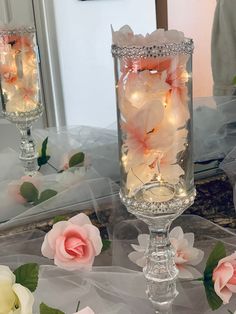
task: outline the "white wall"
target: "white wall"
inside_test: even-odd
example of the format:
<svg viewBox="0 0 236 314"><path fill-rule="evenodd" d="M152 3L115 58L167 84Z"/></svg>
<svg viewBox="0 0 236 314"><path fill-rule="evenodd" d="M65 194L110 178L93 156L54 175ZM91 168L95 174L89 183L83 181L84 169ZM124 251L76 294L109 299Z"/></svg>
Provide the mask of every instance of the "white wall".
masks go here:
<svg viewBox="0 0 236 314"><path fill-rule="evenodd" d="M177 29L183 31L187 37L193 38L195 46L195 49L193 57L193 92L195 97L205 97L212 96L213 80L211 66L211 36L216 0L168 0L168 20L170 29Z"/></svg>
<svg viewBox="0 0 236 314"><path fill-rule="evenodd" d="M155 14L155 0L95 0L89 1L67 0L54 0L55 12L60 60L63 84L67 125L73 125L82 124L86 125L107 126L116 120L115 96L113 68L113 60L110 52L111 40L111 36L110 23L116 29L126 24L132 26L136 32L144 33L153 31L156 27Z"/></svg>

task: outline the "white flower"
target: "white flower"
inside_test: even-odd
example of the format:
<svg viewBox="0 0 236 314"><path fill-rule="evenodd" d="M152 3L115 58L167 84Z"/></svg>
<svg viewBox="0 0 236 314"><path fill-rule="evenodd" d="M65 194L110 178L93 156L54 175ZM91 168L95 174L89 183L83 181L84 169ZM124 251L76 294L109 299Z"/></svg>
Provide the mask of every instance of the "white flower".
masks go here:
<svg viewBox="0 0 236 314"><path fill-rule="evenodd" d="M170 233L170 241L175 251L175 262L177 267L179 271L179 278L190 278L192 279L201 277L201 274L193 267L199 264L202 260L204 256L204 252L201 250L193 247L194 243L194 233L183 233L182 228L178 226L172 229Z"/></svg>
<svg viewBox="0 0 236 314"><path fill-rule="evenodd" d="M84 309L79 311L76 313L74 314L95 314L93 310L89 307L88 307L84 308Z"/></svg>
<svg viewBox="0 0 236 314"><path fill-rule="evenodd" d="M193 266L198 265L202 260L205 253L201 250L193 247L194 243L194 233L185 233L184 235L182 228L178 226L172 229L170 233L170 241L175 252L175 262L177 267L179 271L179 278L194 279L202 276ZM129 259L140 267L144 267L146 262L145 253L148 247L149 239L150 238L148 234L140 234L138 238L139 245L132 244L132 247L136 250L128 255Z"/></svg>
<svg viewBox="0 0 236 314"><path fill-rule="evenodd" d="M167 43L181 43L185 38L183 33L179 31L175 30L170 30L166 31L163 29L158 29L153 32L150 34L147 33L146 36L144 36L140 34L134 34L133 30L127 25L122 26L119 31L114 31L112 27L112 34L113 44L114 44L121 47L128 46L138 46L149 45Z"/></svg>
<svg viewBox="0 0 236 314"><path fill-rule="evenodd" d="M140 267L144 267L146 263L145 253L148 247L150 236L147 234L140 234L138 237L138 241L139 245L131 244L132 248L136 251L131 252L128 256L131 261L136 264Z"/></svg>
<svg viewBox="0 0 236 314"><path fill-rule="evenodd" d="M34 298L31 292L26 288L19 284L15 283L16 280L15 275L11 272L10 268L6 266L0 265L0 314L32 314L32 310L34 301Z"/></svg>

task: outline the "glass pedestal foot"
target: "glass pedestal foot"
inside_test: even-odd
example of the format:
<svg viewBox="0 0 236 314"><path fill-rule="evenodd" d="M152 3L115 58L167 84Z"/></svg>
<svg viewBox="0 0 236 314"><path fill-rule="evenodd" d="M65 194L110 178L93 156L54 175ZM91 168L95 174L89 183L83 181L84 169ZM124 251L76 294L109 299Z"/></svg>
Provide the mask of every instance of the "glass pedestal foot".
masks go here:
<svg viewBox="0 0 236 314"><path fill-rule="evenodd" d="M22 125L17 125L17 128L20 130L21 136L20 153L19 158L22 162L24 167L25 173L25 175L29 176L33 176L37 174L39 168L38 165L38 155L35 142L31 134L31 125L26 126L21 124Z"/></svg>

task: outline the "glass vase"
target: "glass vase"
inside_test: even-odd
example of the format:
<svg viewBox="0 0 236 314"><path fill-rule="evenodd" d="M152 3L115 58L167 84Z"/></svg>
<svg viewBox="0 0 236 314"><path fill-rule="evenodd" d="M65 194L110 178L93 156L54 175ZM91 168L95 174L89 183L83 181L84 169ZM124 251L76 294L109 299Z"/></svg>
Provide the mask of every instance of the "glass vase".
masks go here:
<svg viewBox="0 0 236 314"><path fill-rule="evenodd" d="M192 153L192 78L191 71L193 43L189 38L177 43L159 44L137 46L129 45L124 46L112 45L115 68L119 145L121 178L120 198L129 211L148 224L150 232L150 240L149 247L146 253L146 265L143 270L147 281L147 294L154 306L156 313L171 313L172 303L177 295L176 280L178 273L174 259L175 253L172 249L169 239L169 229L172 221L194 202L195 195Z"/></svg>
<svg viewBox="0 0 236 314"><path fill-rule="evenodd" d="M23 163L26 175L32 176L37 173L38 167L36 146L31 134L32 127L32 123L38 119L42 115L43 107L41 103L40 90L40 85L38 61L38 52L36 42L36 37L34 28L9 29L0 29L0 100L3 116L11 122L15 123L21 134L20 154L19 157Z"/></svg>

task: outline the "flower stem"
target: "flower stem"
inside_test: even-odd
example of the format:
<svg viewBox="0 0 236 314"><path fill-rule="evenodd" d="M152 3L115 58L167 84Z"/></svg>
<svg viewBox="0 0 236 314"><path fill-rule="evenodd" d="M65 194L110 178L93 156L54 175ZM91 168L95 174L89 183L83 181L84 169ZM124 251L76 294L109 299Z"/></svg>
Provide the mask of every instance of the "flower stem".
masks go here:
<svg viewBox="0 0 236 314"><path fill-rule="evenodd" d="M204 277L201 277L196 279L190 280L193 281L204 281Z"/></svg>
<svg viewBox="0 0 236 314"><path fill-rule="evenodd" d="M77 308L76 307L76 312L80 311L79 310L80 305L80 301L78 301Z"/></svg>
<svg viewBox="0 0 236 314"><path fill-rule="evenodd" d="M200 278L188 280L180 280L181 283L183 283L197 281L201 282L202 281L203 282L204 281L204 277L200 277Z"/></svg>

